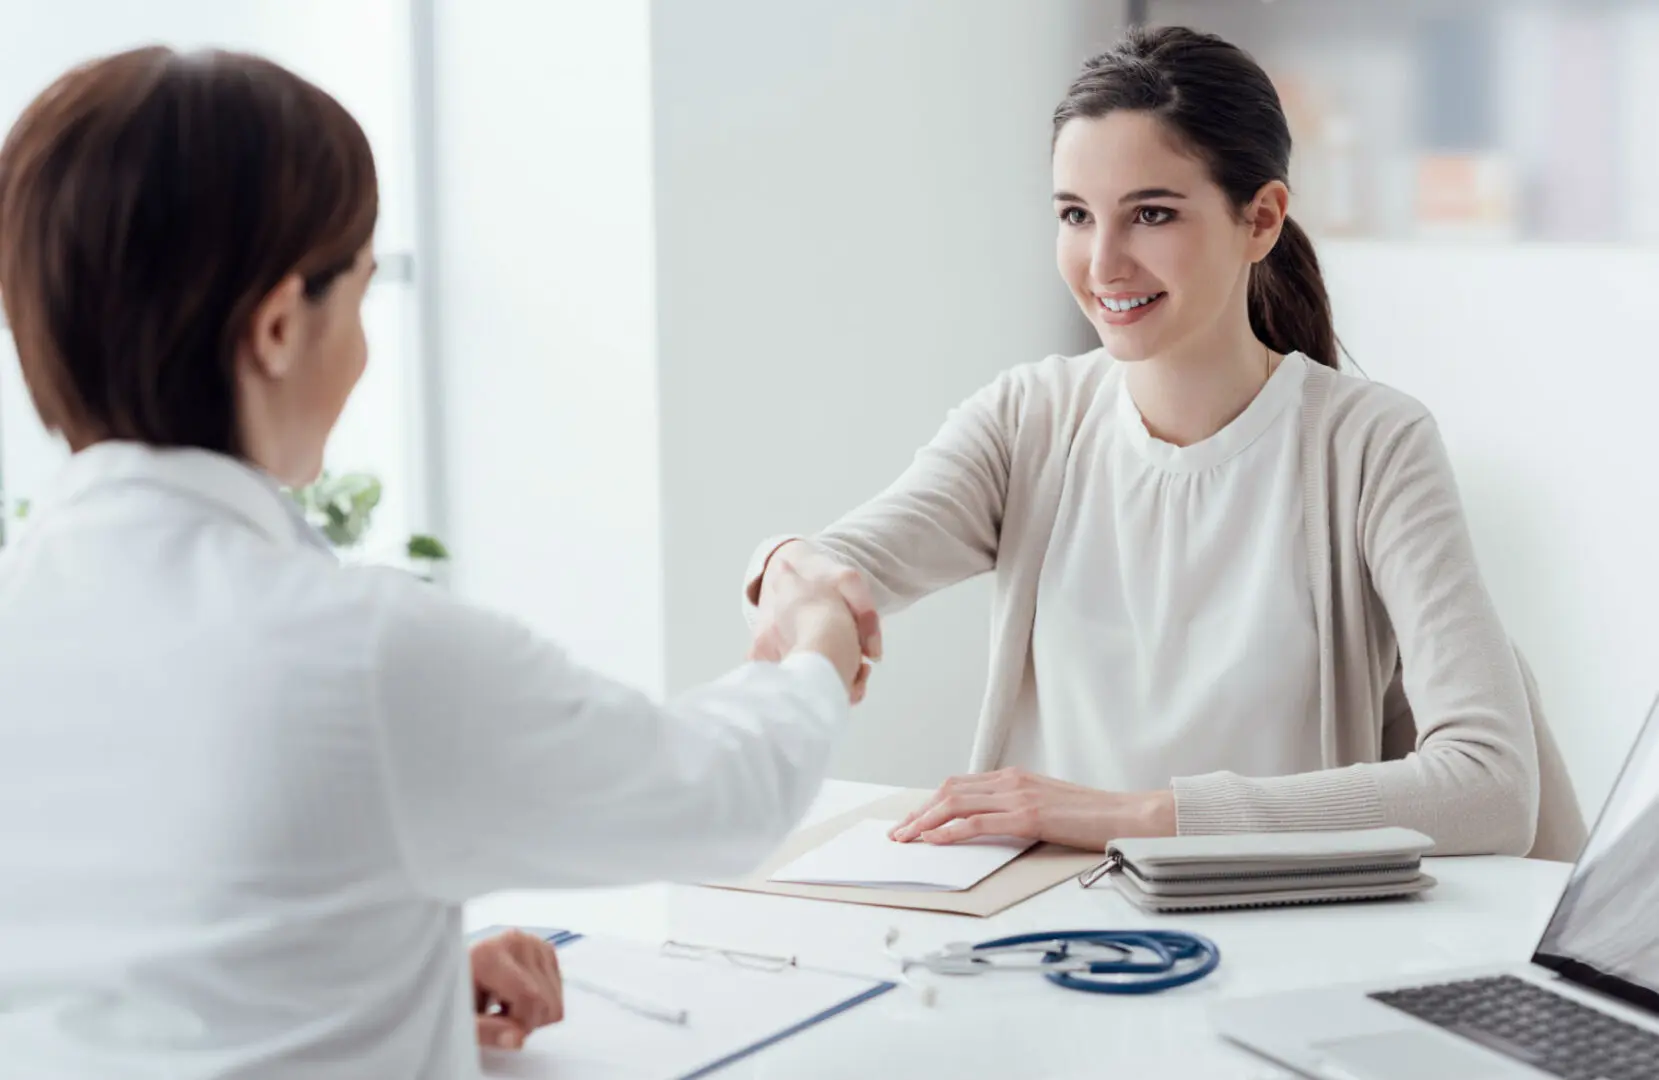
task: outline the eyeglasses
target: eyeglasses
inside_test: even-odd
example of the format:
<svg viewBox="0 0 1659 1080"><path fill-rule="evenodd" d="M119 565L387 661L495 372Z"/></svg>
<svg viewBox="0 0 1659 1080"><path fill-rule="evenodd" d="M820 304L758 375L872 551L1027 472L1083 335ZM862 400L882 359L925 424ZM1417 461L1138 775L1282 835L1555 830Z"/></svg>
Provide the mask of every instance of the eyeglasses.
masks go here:
<svg viewBox="0 0 1659 1080"><path fill-rule="evenodd" d="M764 971L778 971L798 966L797 957L772 955L669 940L660 947L662 955L679 959L698 960L719 957L737 966Z"/></svg>

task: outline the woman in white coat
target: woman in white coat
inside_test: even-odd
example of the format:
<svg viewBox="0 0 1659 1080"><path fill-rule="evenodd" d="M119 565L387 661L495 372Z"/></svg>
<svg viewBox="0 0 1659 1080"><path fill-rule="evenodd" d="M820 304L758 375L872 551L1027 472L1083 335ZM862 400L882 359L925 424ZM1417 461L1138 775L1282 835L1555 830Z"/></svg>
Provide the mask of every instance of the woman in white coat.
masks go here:
<svg viewBox="0 0 1659 1080"><path fill-rule="evenodd" d="M33 101L0 149L0 292L35 406L75 453L0 567L0 1071L33 1077L451 1078L476 1072L476 1036L510 1047L561 1012L552 951L527 935L501 938L467 959L460 904L502 888L599 885L744 872L786 834L816 791L860 665L857 628L832 591L786 580L773 663L752 663L665 706L582 668L521 626L399 572L340 567L278 489L316 477L326 441L367 361L360 307L370 279L377 198L373 158L360 126L328 95L275 65L244 55L141 49L73 70Z"/></svg>

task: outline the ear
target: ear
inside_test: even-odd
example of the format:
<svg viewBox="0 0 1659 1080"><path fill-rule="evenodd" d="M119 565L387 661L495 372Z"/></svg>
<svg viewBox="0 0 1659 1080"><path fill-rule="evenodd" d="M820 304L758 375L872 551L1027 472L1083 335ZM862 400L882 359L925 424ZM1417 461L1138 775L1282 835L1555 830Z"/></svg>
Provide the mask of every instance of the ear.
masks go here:
<svg viewBox="0 0 1659 1080"><path fill-rule="evenodd" d="M303 279L297 274L290 274L268 293L255 309L245 339L246 353L256 371L268 379L279 380L288 375L298 358L305 304Z"/></svg>
<svg viewBox="0 0 1659 1080"><path fill-rule="evenodd" d="M1289 189L1283 181L1273 180L1264 185L1245 209L1244 220L1250 231L1249 247L1250 261L1254 263L1265 259L1276 245L1284 224L1288 217Z"/></svg>

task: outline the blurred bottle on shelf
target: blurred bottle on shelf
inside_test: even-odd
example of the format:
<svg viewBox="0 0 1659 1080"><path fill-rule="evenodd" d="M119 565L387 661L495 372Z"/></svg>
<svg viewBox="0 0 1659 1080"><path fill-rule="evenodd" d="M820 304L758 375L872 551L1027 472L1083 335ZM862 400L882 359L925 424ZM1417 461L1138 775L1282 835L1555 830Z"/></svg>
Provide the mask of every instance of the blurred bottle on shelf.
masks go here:
<svg viewBox="0 0 1659 1080"><path fill-rule="evenodd" d="M1652 2L1617 13L1614 39L1617 52L1618 89L1616 138L1619 154L1620 195L1618 203L1622 210L1619 228L1624 237L1636 243L1659 243L1659 3Z"/></svg>
<svg viewBox="0 0 1659 1080"><path fill-rule="evenodd" d="M1418 64L1413 181L1413 232L1421 238L1503 240L1514 236L1517 223L1517 178L1514 163L1498 144L1493 103L1493 41L1489 21L1473 16L1428 19L1417 28L1416 44Z"/></svg>
<svg viewBox="0 0 1659 1080"><path fill-rule="evenodd" d="M1542 236L1553 240L1611 240L1618 230L1618 95L1613 21L1605 11L1586 9L1564 13L1554 36L1555 58L1548 74L1552 85L1549 148L1542 188Z"/></svg>
<svg viewBox="0 0 1659 1080"><path fill-rule="evenodd" d="M1366 231L1361 178L1358 163L1357 125L1336 99L1319 82L1298 72L1279 72L1273 78L1291 130L1293 145L1290 183L1294 193L1292 213L1307 229L1321 235L1352 236Z"/></svg>

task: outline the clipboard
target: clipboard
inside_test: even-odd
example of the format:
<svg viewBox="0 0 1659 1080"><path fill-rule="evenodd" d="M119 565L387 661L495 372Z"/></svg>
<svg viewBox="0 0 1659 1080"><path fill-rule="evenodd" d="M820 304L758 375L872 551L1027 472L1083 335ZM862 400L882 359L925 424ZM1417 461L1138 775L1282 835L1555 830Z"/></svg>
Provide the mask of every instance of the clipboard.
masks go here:
<svg viewBox="0 0 1659 1080"><path fill-rule="evenodd" d="M731 881L706 883L709 887L801 898L988 917L1097 866L1103 854L1046 843L1035 845L971 888L956 892L891 890L849 886L806 885L768 881L772 874L799 856L840 834L861 820L902 818L926 799L932 792L913 789L895 793L795 833L752 874Z"/></svg>
<svg viewBox="0 0 1659 1080"><path fill-rule="evenodd" d="M521 1051L484 1050L484 1076L533 1080L545 1077L575 1080L698 1080L893 990L897 984L869 976L801 966L792 958L672 942L657 945L538 927L518 927L553 944L567 973L580 972L590 982L622 983L618 988L658 995L689 1007L682 1026L640 1017L601 1000L577 1001L567 976L565 1021L534 1032ZM510 928L494 925L467 935L468 944ZM585 948L604 950L591 959Z"/></svg>

